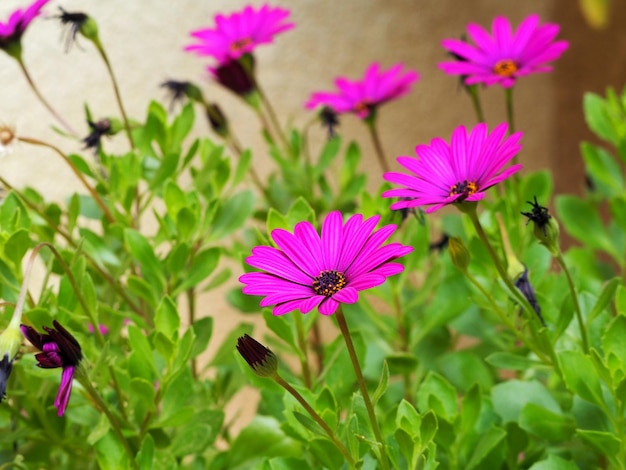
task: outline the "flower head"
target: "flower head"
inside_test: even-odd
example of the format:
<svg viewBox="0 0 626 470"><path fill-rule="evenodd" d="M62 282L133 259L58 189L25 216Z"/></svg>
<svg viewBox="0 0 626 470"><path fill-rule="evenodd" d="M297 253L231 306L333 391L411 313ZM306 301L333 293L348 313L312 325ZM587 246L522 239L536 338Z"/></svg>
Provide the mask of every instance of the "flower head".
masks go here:
<svg viewBox="0 0 626 470"><path fill-rule="evenodd" d="M404 198L390 205L392 209L401 209L410 207L427 206L426 213L431 213L448 204L478 201L484 198L484 191L504 180L521 169L522 165L515 165L503 170L504 165L512 159L522 147L519 143L522 133L515 133L506 138L507 123L499 124L489 135L487 126L481 122L468 133L464 126L459 126L454 130L449 144L440 138L433 139L429 145L418 145L415 150L418 158L402 156L396 160L412 174L389 172L384 175L385 180L403 187L385 191L381 196Z"/></svg>
<svg viewBox="0 0 626 470"><path fill-rule="evenodd" d="M524 265L524 269L522 273L514 282L515 287L519 289L522 294L527 300L534 310L537 315L543 326L546 326L545 321L541 313L541 308L537 300L536 296L535 291L530 281L529 277L529 273L528 269Z"/></svg>
<svg viewBox="0 0 626 470"><path fill-rule="evenodd" d="M239 59L242 55L252 53L256 47L262 44L272 43L274 36L285 31L292 29L295 25L285 21L290 14L289 9L273 8L266 4L258 9L248 5L242 11L233 13L227 16L219 15L215 17L215 28L206 28L191 32L191 36L197 39L199 43L186 46L185 50L195 52L202 56L211 56L216 58L219 63Z"/></svg>
<svg viewBox="0 0 626 470"><path fill-rule="evenodd" d="M440 63L439 67L448 74L465 76L465 85L481 83L489 86L497 83L506 88L513 86L517 78L534 73L547 72L553 69L548 63L557 59L568 47L568 42L562 40L553 42L559 31L559 25L548 23L539 26L539 16L534 14L525 18L516 31L512 32L511 24L506 17L496 17L492 24L492 35L480 26L472 23L468 25L467 32L475 45L456 39L445 39L441 44L459 60Z"/></svg>
<svg viewBox="0 0 626 470"><path fill-rule="evenodd" d="M0 22L0 49L6 50L8 53L12 46L18 45L24 32L32 20L39 15L41 8L50 0L37 0L24 10L17 10L13 12L6 23Z"/></svg>
<svg viewBox="0 0 626 470"><path fill-rule="evenodd" d="M11 126L3 124L0 124L0 156L7 155L11 153L14 147L17 140L16 137L15 129Z"/></svg>
<svg viewBox="0 0 626 470"><path fill-rule="evenodd" d="M351 112L356 114L360 119L366 119L382 104L388 101L402 96L410 92L412 84L419 80L419 76L417 72L410 70L403 71L403 64L397 64L385 71L381 70L379 63L373 63L367 70L362 80L352 81L344 77L337 78L334 82L339 92L314 92L306 104L306 108L313 109L319 106L328 106L339 114Z"/></svg>
<svg viewBox="0 0 626 470"><path fill-rule="evenodd" d="M217 82L237 95L244 98L256 90L254 75L254 62L252 56L246 56L246 60L231 60L220 63L217 67L208 67L209 72L211 73Z"/></svg>
<svg viewBox="0 0 626 470"><path fill-rule="evenodd" d="M558 223L550 214L548 208L540 205L535 195L534 202L526 201L532 208L531 212L521 212L521 214L529 218L527 222L533 222L533 231L535 238L551 252L556 257L560 252L560 245L559 241L560 231Z"/></svg>
<svg viewBox="0 0 626 470"><path fill-rule="evenodd" d="M262 377L270 377L275 375L278 365L278 360L275 354L269 349L248 335L246 334L238 339L236 347L240 354L256 374Z"/></svg>
<svg viewBox="0 0 626 470"><path fill-rule="evenodd" d="M108 118L104 118L96 122L89 120L87 121L91 133L81 140L85 145L84 149L93 149L96 153L100 151L102 138L104 136L112 136L119 132L122 128L121 123L117 120Z"/></svg>
<svg viewBox="0 0 626 470"><path fill-rule="evenodd" d="M53 322L54 328L43 327L47 334L41 334L31 327L25 325L21 325L22 334L38 349L43 352L34 355L38 362L38 366L42 368L63 368L60 388L54 403L58 410L58 415L62 417L68 404L71 393L74 374L82 358L82 353L80 345L72 335L55 320Z"/></svg>
<svg viewBox="0 0 626 470"><path fill-rule="evenodd" d="M281 315L297 309L306 314L317 307L322 315L333 315L340 303L355 303L358 299L358 292L382 284L388 276L400 273L403 269L402 265L391 261L412 251L411 247L396 243L380 246L395 232L395 225L387 225L374 232L380 217L376 216L363 220L363 215L352 215L344 225L340 212L334 211L329 214L323 222L320 236L311 223L305 221L297 223L293 233L280 229L273 230L271 236L278 248L258 246L252 250L252 255L246 259L246 263L264 271L244 274L238 279L246 286L242 289L245 294L266 296L259 304L263 307L274 305L273 315Z"/></svg>

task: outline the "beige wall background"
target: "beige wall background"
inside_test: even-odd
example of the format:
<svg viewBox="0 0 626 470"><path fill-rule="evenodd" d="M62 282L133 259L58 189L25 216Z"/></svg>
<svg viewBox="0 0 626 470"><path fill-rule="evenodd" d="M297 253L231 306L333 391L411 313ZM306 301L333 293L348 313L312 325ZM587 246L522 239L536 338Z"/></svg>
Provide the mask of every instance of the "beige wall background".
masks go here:
<svg viewBox="0 0 626 470"><path fill-rule="evenodd" d="M270 3L290 8L297 28L278 37L274 45L261 47L256 55L260 80L283 121L302 125L312 117L302 106L313 90L330 89L337 74L357 79L371 62L378 61L387 67L400 61L421 73L422 78L409 96L384 106L379 113L381 135L388 157L413 153L414 146L438 136L447 138L458 124L474 125L475 120L470 101L453 77L448 77L435 66L447 57L439 42L445 37L459 37L469 21L489 26L495 14L507 15L516 26L529 13L539 13L543 21L558 22L562 27L560 37L570 41L571 47L555 65L555 73L525 77L516 88L517 128L525 132L521 161L528 169L554 168L558 192L580 192L583 187L583 168L578 149L579 141L591 138L583 119L581 107L583 91L602 93L607 85L623 88L626 69L626 2L615 0L611 24L605 31L594 31L584 23L575 0L275 0ZM45 14L30 26L23 39L24 59L42 92L82 135L88 135L82 104L88 103L96 118L118 114L111 86L104 67L89 42L82 40L68 53L64 53L60 23L48 17L58 14L58 7L87 12L98 21L101 37L117 75L129 115L141 120L151 98L167 103L165 92L158 85L166 79L190 80L201 84L206 97L221 104L245 145L254 148L254 164L262 175L273 170L258 134L259 126L254 116L246 106L211 82L204 70L210 61L182 52L190 30L212 26L216 12L232 12L249 3L260 5L261 1L221 0L106 0L53 0L45 8ZM50 140L69 152L81 152L81 143L61 138L49 130L53 120L32 94L13 59L0 54L0 121L15 126L19 134ZM70 190L80 188L74 177L56 156L45 150L21 145L11 155L0 160L0 173L15 186L32 185L52 199L62 200ZM347 139L360 139L373 187L381 181L373 150L362 125L352 116L343 117L340 132ZM226 330L242 319L220 298L200 303L200 310L215 317L217 330ZM493 126L506 118L502 90L494 87L482 93L487 120ZM5 21L13 9L26 6L25 0L0 0L0 18ZM126 149L123 134L105 143L108 149ZM206 122L199 118L194 130L196 135L207 134ZM320 141L325 133L318 129Z"/></svg>

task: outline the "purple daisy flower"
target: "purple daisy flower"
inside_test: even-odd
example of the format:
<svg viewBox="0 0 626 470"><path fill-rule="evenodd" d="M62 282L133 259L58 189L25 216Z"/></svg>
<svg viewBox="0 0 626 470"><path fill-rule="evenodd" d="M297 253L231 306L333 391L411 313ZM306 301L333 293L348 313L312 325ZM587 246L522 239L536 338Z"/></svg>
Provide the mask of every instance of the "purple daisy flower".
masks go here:
<svg viewBox="0 0 626 470"><path fill-rule="evenodd" d="M17 10L13 12L6 23L0 22L0 49L6 49L13 44L19 42L25 30L32 20L39 15L41 8L50 0L37 0L24 10Z"/></svg>
<svg viewBox="0 0 626 470"><path fill-rule="evenodd" d="M67 407L71 393L74 374L82 358L82 353L80 345L72 335L55 320L53 322L54 328L43 327L47 334L40 334L33 328L25 325L21 325L22 334L38 349L43 352L34 355L38 362L38 366L42 368L62 368L61 384L56 398L54 404L58 411L58 416L62 416Z"/></svg>
<svg viewBox="0 0 626 470"><path fill-rule="evenodd" d="M439 63L439 68L448 74L465 76L465 85L482 83L488 86L498 83L505 88L512 87L518 77L536 73L552 71L552 67L546 64L559 58L569 46L568 42L562 40L553 42L560 29L558 25L549 23L539 25L539 16L534 14L525 18L514 33L507 18L499 16L494 19L492 25L492 35L480 26L472 23L468 25L467 31L475 46L465 41L456 39L445 39L441 45L460 60Z"/></svg>
<svg viewBox="0 0 626 470"><path fill-rule="evenodd" d="M511 160L521 149L519 141L523 133L518 132L506 137L508 125L504 123L500 124L489 134L486 124L482 123L474 127L469 134L464 126L457 127L453 133L449 144L440 138L433 139L429 145L418 145L415 150L418 158L400 156L396 160L412 174L389 172L384 175L385 180L404 187L384 191L382 197L399 197L403 199L392 204L390 209L402 209L420 206L429 206L425 212L431 213L448 204L466 201L478 201L484 198L484 191L506 179L521 169L522 165L515 165L503 170L503 166Z"/></svg>
<svg viewBox="0 0 626 470"><path fill-rule="evenodd" d="M266 4L257 10L252 6L246 6L242 11L233 13L228 16L218 14L215 18L216 27L202 29L191 32L191 36L199 40L199 43L184 47L186 51L192 51L202 56L213 56L221 63L229 60L235 60L246 54L251 53L258 45L272 43L275 35L291 29L296 25L284 21L290 14L289 9L273 8Z"/></svg>
<svg viewBox="0 0 626 470"><path fill-rule="evenodd" d="M317 307L322 315L333 315L340 303L355 303L358 299L358 292L382 284L388 277L402 272L403 266L392 261L412 251L412 247L394 243L381 246L395 231L396 225L387 225L374 232L380 217L376 216L363 220L363 215L352 215L344 225L341 213L336 211L329 213L323 223L320 237L311 223L304 221L297 224L293 233L280 229L272 230L271 237L278 247L256 246L246 261L249 265L264 271L244 274L238 279L246 286L242 289L245 294L266 296L260 304L263 308L274 304L273 315L281 315L297 309L305 314Z"/></svg>
<svg viewBox="0 0 626 470"><path fill-rule="evenodd" d="M362 80L352 81L344 77L340 77L335 80L335 84L339 91L335 93L329 92L316 92L312 94L309 100L305 105L307 109L314 109L319 106L328 106L339 114L352 112L362 119L368 118L377 107L386 102L402 96L410 92L413 83L419 80L419 74L412 70L403 71L403 64L397 64L385 71L381 71L379 63L373 63L367 70Z"/></svg>

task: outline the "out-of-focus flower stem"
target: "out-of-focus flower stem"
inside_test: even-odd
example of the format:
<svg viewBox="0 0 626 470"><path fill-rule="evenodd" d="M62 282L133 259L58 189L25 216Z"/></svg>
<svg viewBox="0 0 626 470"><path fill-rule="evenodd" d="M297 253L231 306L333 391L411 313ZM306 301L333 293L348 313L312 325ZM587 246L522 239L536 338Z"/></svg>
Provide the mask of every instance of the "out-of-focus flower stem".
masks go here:
<svg viewBox="0 0 626 470"><path fill-rule="evenodd" d="M255 82L256 88L258 92L261 99L262 104L266 111L269 118L269 121L274 129L275 132L285 149L288 154L291 154L291 148L279 122L275 111L270 101L267 96L257 82ZM269 126L268 129L269 132Z"/></svg>
<svg viewBox="0 0 626 470"><path fill-rule="evenodd" d="M305 385L310 390L312 385L311 372L308 360L308 351L305 332L304 329L304 325L300 315L294 315L294 319L297 332L297 339L299 348L301 352L300 359L301 366L303 378Z"/></svg>
<svg viewBox="0 0 626 470"><path fill-rule="evenodd" d="M574 303L575 311L581 335L583 350L587 354L589 351L589 344L587 336L586 328L584 323L578 295L569 270L560 250L557 256L555 256L556 260L562 269L566 277L572 298Z"/></svg>
<svg viewBox="0 0 626 470"><path fill-rule="evenodd" d="M135 460L135 454L131 448L128 440L124 437L119 420L115 417L105 402L94 388L87 374L83 371L82 367L78 367L77 370L76 378L84 388L95 404L96 408L103 412L107 417L116 436L124 448L128 456L131 468L139 470L139 468Z"/></svg>
<svg viewBox="0 0 626 470"><path fill-rule="evenodd" d="M84 176L64 152L57 147L44 141L27 137L18 137L18 140L27 143L34 145L46 147L57 153L69 166L93 198L97 205L101 208L107 219L110 223L114 223L115 219L113 215L93 186L86 180Z"/></svg>
<svg viewBox="0 0 626 470"><path fill-rule="evenodd" d="M76 132L72 127L49 103L43 96L35 84L26 67L22 59L18 57L17 61L29 85L39 100L61 125L71 134L76 137L79 135Z"/></svg>
<svg viewBox="0 0 626 470"><path fill-rule="evenodd" d="M476 115L478 123L485 122L479 94L478 85L471 85L466 87L469 95L470 95Z"/></svg>
<svg viewBox="0 0 626 470"><path fill-rule="evenodd" d="M98 38L92 39L106 67L112 82L116 99L124 124L125 129L131 149L135 148L132 136L130 125L123 103L119 89L119 87L109 60L105 50Z"/></svg>
<svg viewBox="0 0 626 470"><path fill-rule="evenodd" d="M515 131L514 113L513 92L513 87L505 88L506 106L507 119L509 126L509 134L513 134ZM516 163L516 158L515 156L512 163Z"/></svg>
<svg viewBox="0 0 626 470"><path fill-rule="evenodd" d="M380 458L381 467L385 470L389 470L389 462L386 451L384 440L378 424L375 412L356 353L341 305L340 304L335 314L338 324L346 345L357 379L358 384L366 407L373 432L379 446Z"/></svg>
<svg viewBox="0 0 626 470"><path fill-rule="evenodd" d="M382 170L385 173L390 172L390 168L387 162L383 149L379 134L376 125L375 118L374 120L366 122L368 128L375 148L375 152Z"/></svg>

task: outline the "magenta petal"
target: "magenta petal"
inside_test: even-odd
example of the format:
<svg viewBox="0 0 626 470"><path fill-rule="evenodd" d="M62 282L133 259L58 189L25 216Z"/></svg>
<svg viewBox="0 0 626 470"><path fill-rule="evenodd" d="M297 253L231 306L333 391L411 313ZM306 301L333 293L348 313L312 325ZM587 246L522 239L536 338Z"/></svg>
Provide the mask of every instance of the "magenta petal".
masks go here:
<svg viewBox="0 0 626 470"><path fill-rule="evenodd" d="M74 371L74 367L67 367L63 369L60 387L56 398L54 404L58 411L58 416L63 416L66 410L69 400L71 393L73 381Z"/></svg>
<svg viewBox="0 0 626 470"><path fill-rule="evenodd" d="M337 309L339 305L338 301L337 303L331 296L331 298L327 298L319 305L318 309L320 313L320 314L328 316L334 314Z"/></svg>
<svg viewBox="0 0 626 470"><path fill-rule="evenodd" d="M357 302L358 298L358 289L349 286L342 289L333 295L331 298L338 302L352 304Z"/></svg>

